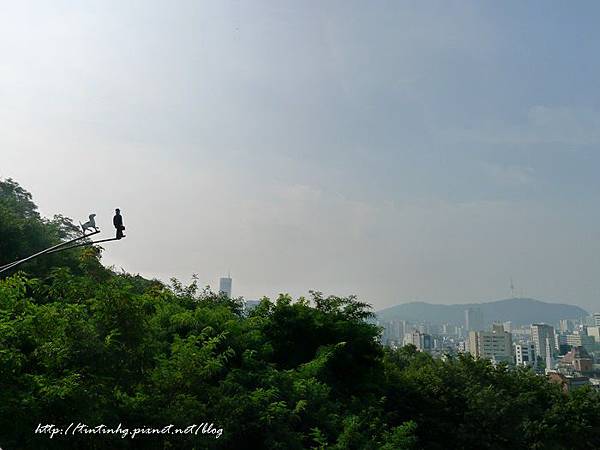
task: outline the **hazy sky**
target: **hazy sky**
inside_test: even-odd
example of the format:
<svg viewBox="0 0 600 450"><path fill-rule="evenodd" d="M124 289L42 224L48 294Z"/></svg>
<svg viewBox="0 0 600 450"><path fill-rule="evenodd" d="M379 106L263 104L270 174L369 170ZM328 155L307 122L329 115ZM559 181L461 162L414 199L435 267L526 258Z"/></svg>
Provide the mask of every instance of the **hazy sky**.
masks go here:
<svg viewBox="0 0 600 450"><path fill-rule="evenodd" d="M519 294L600 310L600 26L600 2L338 1L121 1L0 1L0 177L13 177L32 192L43 215L62 213L81 220L94 211L105 233L112 233L112 211L119 206L124 214L127 239L106 245L105 263L150 277L188 279L192 273L214 288L218 277L232 270L234 294L252 298L286 292L299 296L311 289L342 295L354 293L377 308L414 299L442 303L508 298L511 276Z"/></svg>

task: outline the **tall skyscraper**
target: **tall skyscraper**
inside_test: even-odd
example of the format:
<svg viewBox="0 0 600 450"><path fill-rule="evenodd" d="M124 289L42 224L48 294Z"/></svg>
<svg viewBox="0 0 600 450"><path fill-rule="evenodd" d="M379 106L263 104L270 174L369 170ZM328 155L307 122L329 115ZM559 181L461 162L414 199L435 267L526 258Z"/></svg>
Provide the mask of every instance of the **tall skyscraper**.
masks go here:
<svg viewBox="0 0 600 450"><path fill-rule="evenodd" d="M219 293L225 293L230 299L232 296L232 279L229 275L228 277L221 277L219 283Z"/></svg>
<svg viewBox="0 0 600 450"><path fill-rule="evenodd" d="M594 320L594 326L600 326L600 312L596 312L598 313L593 313L592 316Z"/></svg>
<svg viewBox="0 0 600 450"><path fill-rule="evenodd" d="M472 307L465 310L465 323L467 331L482 331L484 328L483 318L483 314L480 308L476 307Z"/></svg>
<svg viewBox="0 0 600 450"><path fill-rule="evenodd" d="M531 335L535 346L536 354L546 361L547 355L547 348L550 348L553 352L556 347L556 341L555 336L554 329L551 325L543 324L531 324Z"/></svg>

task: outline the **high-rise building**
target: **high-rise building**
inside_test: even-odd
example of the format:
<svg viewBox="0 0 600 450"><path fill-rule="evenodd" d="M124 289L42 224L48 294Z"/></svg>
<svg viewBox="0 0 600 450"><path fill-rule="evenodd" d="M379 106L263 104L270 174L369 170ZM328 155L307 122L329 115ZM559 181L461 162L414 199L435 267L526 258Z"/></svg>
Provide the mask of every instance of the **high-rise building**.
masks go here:
<svg viewBox="0 0 600 450"><path fill-rule="evenodd" d="M592 315L594 322L594 326L600 326L600 312L596 312L598 313L593 313Z"/></svg>
<svg viewBox="0 0 600 450"><path fill-rule="evenodd" d="M431 335L415 330L411 333L406 333L404 339L404 345L411 344L415 346L418 351L429 352L431 351L433 342Z"/></svg>
<svg viewBox="0 0 600 450"><path fill-rule="evenodd" d="M537 369L537 361L535 349L535 346L532 342L527 344L514 344L515 361L516 365L521 366L529 366Z"/></svg>
<svg viewBox="0 0 600 450"><path fill-rule="evenodd" d="M407 322L404 320L398 320L397 323L396 333L396 338L400 341L403 337L408 327Z"/></svg>
<svg viewBox="0 0 600 450"><path fill-rule="evenodd" d="M595 326L591 327L587 327L587 335L593 337L595 341L596 344L600 344L600 326Z"/></svg>
<svg viewBox="0 0 600 450"><path fill-rule="evenodd" d="M513 363L512 344L512 334L505 331L502 324L494 324L491 331L469 331L469 352L476 358L482 358L489 359L495 362L502 362Z"/></svg>
<svg viewBox="0 0 600 450"><path fill-rule="evenodd" d="M584 347L588 350L590 350L594 347L595 341L594 337L582 334L570 334L566 336L566 341L569 346L574 347Z"/></svg>
<svg viewBox="0 0 600 450"><path fill-rule="evenodd" d="M481 308L476 307L472 307L465 310L465 323L467 331L482 331L484 328L483 314Z"/></svg>
<svg viewBox="0 0 600 450"><path fill-rule="evenodd" d="M381 340L384 345L389 345L393 343L395 345L402 345L402 341L404 337L406 321L402 320L391 320L393 321L380 323L379 325L382 325L384 329L382 335Z"/></svg>
<svg viewBox="0 0 600 450"><path fill-rule="evenodd" d="M556 347L556 342L554 333L554 329L551 325L543 324L531 324L531 335L535 346L536 354L546 361L547 356L546 352L547 346L553 351ZM549 344L546 344L548 340Z"/></svg>
<svg viewBox="0 0 600 450"><path fill-rule="evenodd" d="M232 296L232 279L229 275L228 277L221 277L219 283L219 293L223 293L227 295L227 297L231 298Z"/></svg>
<svg viewBox="0 0 600 450"><path fill-rule="evenodd" d="M566 319L561 319L559 323L559 328L562 333L568 333L573 331L574 329L574 324L572 320Z"/></svg>
<svg viewBox="0 0 600 450"><path fill-rule="evenodd" d="M551 343L550 339L546 339L546 347L545 351L546 355L545 361L546 373L547 373L553 369L554 369L554 360L553 353L554 353L553 349L554 343Z"/></svg>
<svg viewBox="0 0 600 450"><path fill-rule="evenodd" d="M558 350L559 355L563 355L567 353L569 351L570 347L568 344L567 339L568 334L562 333L555 333L555 346Z"/></svg>

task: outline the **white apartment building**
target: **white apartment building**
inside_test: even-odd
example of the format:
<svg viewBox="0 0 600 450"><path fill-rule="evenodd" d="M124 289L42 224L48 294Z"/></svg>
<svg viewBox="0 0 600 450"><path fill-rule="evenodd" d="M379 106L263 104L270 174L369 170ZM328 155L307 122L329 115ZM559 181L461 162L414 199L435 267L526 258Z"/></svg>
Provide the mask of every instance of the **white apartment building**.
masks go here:
<svg viewBox="0 0 600 450"><path fill-rule="evenodd" d="M537 361L534 343L529 343L527 344L514 344L514 349L515 361L516 365L521 366L529 366L537 369Z"/></svg>
<svg viewBox="0 0 600 450"><path fill-rule="evenodd" d="M469 331L469 344L468 348L470 353L476 358L482 358L489 359L495 362L501 362L514 363L513 355L512 334L505 331L502 324L494 324L491 331Z"/></svg>

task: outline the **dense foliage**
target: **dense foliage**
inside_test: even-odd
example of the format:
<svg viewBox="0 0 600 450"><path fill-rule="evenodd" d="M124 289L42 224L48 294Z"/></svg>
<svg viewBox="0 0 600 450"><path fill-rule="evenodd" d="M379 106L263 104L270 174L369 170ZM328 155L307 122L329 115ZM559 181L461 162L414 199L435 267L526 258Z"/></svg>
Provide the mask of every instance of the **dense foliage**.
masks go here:
<svg viewBox="0 0 600 450"><path fill-rule="evenodd" d="M28 256L78 234L80 229L69 219L61 215L55 215L51 221L41 217L30 193L25 190L11 179L0 180L0 266ZM80 274L78 266L73 262L73 252L67 254L57 253L34 260L27 265L27 272L34 274L46 274L51 266L65 266Z"/></svg>
<svg viewBox="0 0 600 450"><path fill-rule="evenodd" d="M283 294L276 301L264 300L248 314L239 301L198 289L195 281L187 287L173 279L171 286L130 275L114 273L100 264L98 250L69 250L61 259L23 267L25 271L0 280L0 448L91 448L406 449L551 449L600 448L600 396L585 388L568 395L528 370L513 370L463 356L437 361L409 346L396 350L383 349L377 342L378 328L369 321L369 306L353 298L325 297L317 292L295 301ZM0 249L20 254L63 238L54 222L40 219L29 196L21 190L20 199L7 201L3 197L19 188L14 182L0 182ZM183 427L208 421L223 429L221 437L165 435L125 439L111 435L53 437L33 433L39 423L63 426L73 423L161 427L170 424ZM40 232L40 236L27 244L12 240ZM29 204L28 213L23 212L21 201Z"/></svg>

